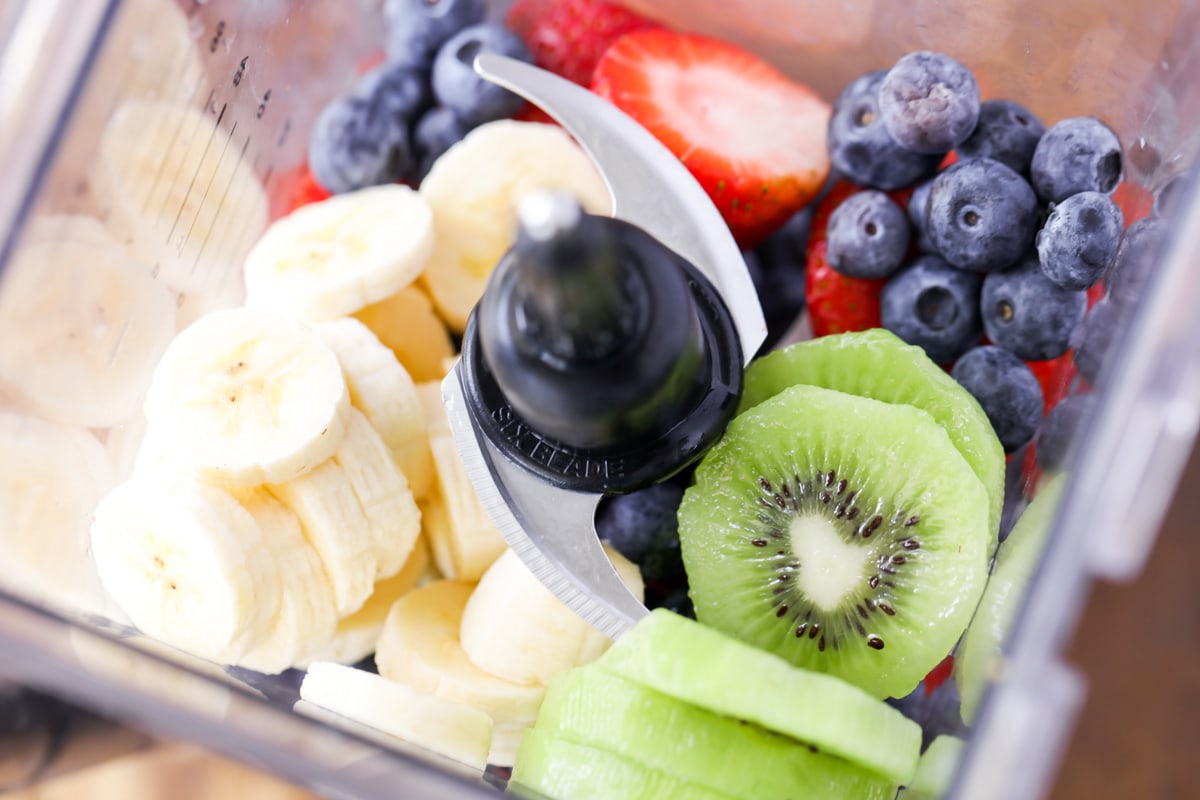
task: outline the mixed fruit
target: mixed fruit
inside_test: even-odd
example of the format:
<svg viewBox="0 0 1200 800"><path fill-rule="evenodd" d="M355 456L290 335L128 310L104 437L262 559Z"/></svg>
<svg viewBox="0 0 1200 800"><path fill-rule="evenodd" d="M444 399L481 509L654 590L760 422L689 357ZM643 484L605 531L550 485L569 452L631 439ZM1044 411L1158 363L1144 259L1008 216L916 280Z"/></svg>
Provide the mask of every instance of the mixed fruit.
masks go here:
<svg viewBox="0 0 1200 800"><path fill-rule="evenodd" d="M249 168L209 153L201 113L163 102L129 101L103 132L87 192L106 203L104 217L51 216L33 223L0 297L0 332L11 341L51 319L72 327L47 348L0 351L0 376L21 410L0 414L6 440L19 454L2 496L11 519L59 522L55 594L41 580L43 546L5 538L5 582L113 619L262 687L281 674L299 680L295 709L395 746L425 748L513 787L559 797L852 798L935 797L944 789L1048 530L1073 448L1096 406L1092 394L1123 317L1142 295L1162 244L1173 193L1164 189L1145 220L1121 205L1122 150L1113 131L1091 116L1045 124L1013 99L983 99L972 71L944 54L920 51L850 82L833 103L729 42L678 32L603 0L517 0L501 22L487 17L483 0L387 0L384 56L315 119L306 165L279 214ZM590 215L612 212L604 180L566 131L471 69L481 51L521 58L587 87L640 122L691 170L743 249L768 322L768 341L746 371L740 408L721 438L698 464L649 488L603 501L595 526L620 577L654 611L616 644L590 628L538 581L507 546L477 499L454 445L439 391L468 318L517 232L516 204L536 188L569 192ZM168 171L226 185L242 227L228 236L213 211L158 179ZM182 218L200 247L155 245ZM199 285L196 274L232 265L238 280ZM55 503L33 488L67 481L78 491ZM94 386L83 399L63 387Z"/></svg>

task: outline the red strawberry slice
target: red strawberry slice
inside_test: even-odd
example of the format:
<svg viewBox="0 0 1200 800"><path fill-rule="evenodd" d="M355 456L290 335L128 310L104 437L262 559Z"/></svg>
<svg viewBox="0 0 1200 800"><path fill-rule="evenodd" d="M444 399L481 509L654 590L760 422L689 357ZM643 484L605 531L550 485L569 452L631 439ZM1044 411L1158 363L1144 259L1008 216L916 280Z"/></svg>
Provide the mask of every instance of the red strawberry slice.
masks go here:
<svg viewBox="0 0 1200 800"><path fill-rule="evenodd" d="M713 39L661 30L631 32L614 43L597 66L591 87L643 125L686 165L714 202L742 249L756 246L817 195L829 172L826 133L831 107L807 87L793 81L763 60L734 46Z"/></svg>
<svg viewBox="0 0 1200 800"><path fill-rule="evenodd" d="M854 278L842 275L829 266L826 256L826 241L822 237L809 251L806 278L806 299L813 332L816 337L839 333L865 330L880 327L880 296L885 279L874 280Z"/></svg>
<svg viewBox="0 0 1200 800"><path fill-rule="evenodd" d="M510 7L505 23L524 40L531 52L537 65L585 87L590 84L595 67L606 50L623 35L635 31L660 26L615 3L598 0L519 0Z"/></svg>
<svg viewBox="0 0 1200 800"><path fill-rule="evenodd" d="M955 661L953 654L949 655L932 670L927 675L924 680L924 690L925 696L931 695L945 682L952 672Z"/></svg>
<svg viewBox="0 0 1200 800"><path fill-rule="evenodd" d="M1153 208L1154 197L1153 193L1129 181L1123 181L1117 187L1112 196L1113 201L1122 211L1126 228L1137 221L1150 215Z"/></svg>

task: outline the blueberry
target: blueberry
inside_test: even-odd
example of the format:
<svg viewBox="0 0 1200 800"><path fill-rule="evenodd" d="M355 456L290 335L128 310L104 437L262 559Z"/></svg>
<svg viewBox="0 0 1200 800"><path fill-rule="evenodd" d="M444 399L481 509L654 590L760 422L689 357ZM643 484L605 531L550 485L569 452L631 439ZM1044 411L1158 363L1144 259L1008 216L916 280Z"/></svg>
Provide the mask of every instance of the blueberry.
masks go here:
<svg viewBox="0 0 1200 800"><path fill-rule="evenodd" d="M1066 466L1068 457L1081 430L1083 430L1095 408L1095 396L1090 394L1076 394L1064 398L1048 413L1040 425L1036 437L1036 458L1042 469L1048 472L1059 472Z"/></svg>
<svg viewBox="0 0 1200 800"><path fill-rule="evenodd" d="M879 105L884 124L892 138L902 146L915 152L930 154L944 154L965 140L977 126L980 110L980 89L972 72L961 63L944 54L928 51L917 51L903 56L887 74L879 89Z"/></svg>
<svg viewBox="0 0 1200 800"><path fill-rule="evenodd" d="M806 251L813 217L814 205L809 205L794 214L755 250L766 269L773 269L775 265L785 262L804 266L807 259Z"/></svg>
<svg viewBox="0 0 1200 800"><path fill-rule="evenodd" d="M1049 216L1036 237L1036 247L1042 268L1047 277L1063 288L1074 290L1087 289L1099 282L1112 260L1124 229L1123 213L1109 196L1098 192L1081 192L1070 197L1053 207Z"/></svg>
<svg viewBox="0 0 1200 800"><path fill-rule="evenodd" d="M434 162L452 146L466 136L470 129L451 109L440 107L428 111L418 119L413 131L413 144L416 151L418 162L416 177L420 180L427 175Z"/></svg>
<svg viewBox="0 0 1200 800"><path fill-rule="evenodd" d="M385 37L386 54L390 62L430 67L436 53L443 43L460 30L484 21L486 0L386 0L384 7Z"/></svg>
<svg viewBox="0 0 1200 800"><path fill-rule="evenodd" d="M860 278L887 278L898 269L906 256L909 244L909 223L905 212L885 193L875 190L869 190L851 195L839 204L830 215L827 226L827 257L831 267L844 275Z"/></svg>
<svg viewBox="0 0 1200 800"><path fill-rule="evenodd" d="M355 86L351 94L356 97L369 98L387 112L410 122L416 119L432 105L432 95L429 72L409 65L385 64L364 75Z"/></svg>
<svg viewBox="0 0 1200 800"><path fill-rule="evenodd" d="M1028 182L1008 166L990 159L973 159L956 163L938 175L930 190L927 214L927 226L930 239L939 254L956 267L981 272L1003 269L1017 261L1031 246L1038 223L1038 201Z"/></svg>
<svg viewBox="0 0 1200 800"><path fill-rule="evenodd" d="M804 308L806 299L806 258L804 247L811 215L802 211L755 251L747 251L744 255L767 324L767 335L759 352L765 352L773 347L791 327Z"/></svg>
<svg viewBox="0 0 1200 800"><path fill-rule="evenodd" d="M314 178L326 190L335 194L348 192L370 186L395 182L405 177L412 168L413 161L407 119L392 113L390 106L378 98L350 96L333 100L319 115L314 125L309 144L308 163Z"/></svg>
<svg viewBox="0 0 1200 800"><path fill-rule="evenodd" d="M990 100L981 104L978 122L970 136L957 147L958 153L962 158L991 158L1005 164L1018 173L1028 174L1034 151L1041 137L1046 131L1045 124L1024 106L1010 100Z"/></svg>
<svg viewBox="0 0 1200 800"><path fill-rule="evenodd" d="M1094 117L1075 117L1062 120L1054 125L1043 135L1034 152L1031 164L1031 181L1038 195L1045 201L1057 203L1074 194L1084 191L1096 191L1110 195L1115 189L1122 175L1122 157L1120 144L1115 133L1102 122Z"/></svg>
<svg viewBox="0 0 1200 800"><path fill-rule="evenodd" d="M989 339L1024 360L1046 360L1059 357L1069 349L1072 334L1082 320L1087 308L1087 292L1064 289L1045 276L1035 253L1031 253L1012 269L987 275L983 282L981 307L984 329Z"/></svg>
<svg viewBox="0 0 1200 800"><path fill-rule="evenodd" d="M639 567L646 581L669 582L679 580L683 574L676 514L685 489L678 481L658 484L627 494L607 498L596 513L595 525L598 536Z"/></svg>
<svg viewBox="0 0 1200 800"><path fill-rule="evenodd" d="M267 675L243 667L229 666L224 669L229 676L255 689L272 702L290 707L300 699L300 690L305 674L302 670L288 669L277 675Z"/></svg>
<svg viewBox="0 0 1200 800"><path fill-rule="evenodd" d="M475 57L481 53L494 53L532 63L532 56L524 43L516 34L499 24L485 23L463 29L446 41L438 52L434 62L432 76L433 90L439 102L452 110L467 124L473 126L511 116L520 109L524 101L521 97L477 74L473 66Z"/></svg>
<svg viewBox="0 0 1200 800"><path fill-rule="evenodd" d="M1109 298L1104 298L1091 309L1073 337L1074 352L1073 357L1078 373L1092 384L1096 383L1115 341L1121 325L1124 307Z"/></svg>
<svg viewBox="0 0 1200 800"><path fill-rule="evenodd" d="M908 343L922 347L933 361L940 363L949 363L979 342L982 332L979 311L981 276L954 268L938 256L930 254L918 258L890 278L881 292L881 318L883 326Z"/></svg>
<svg viewBox="0 0 1200 800"><path fill-rule="evenodd" d="M912 227L912 233L917 249L923 253L930 253L937 251L929 237L927 221L929 201L929 195L934 181L930 180L916 186L907 205L907 214Z"/></svg>
<svg viewBox="0 0 1200 800"><path fill-rule="evenodd" d="M683 586L670 590L654 607L664 608L691 619L695 619L695 612L693 602L689 595L688 587Z"/></svg>
<svg viewBox="0 0 1200 800"><path fill-rule="evenodd" d="M1133 222L1124 232L1105 278L1106 289L1111 298L1124 305L1130 305L1139 301L1163 250L1167 233L1166 223L1160 218L1152 217Z"/></svg>
<svg viewBox="0 0 1200 800"><path fill-rule="evenodd" d="M1030 368L1018 357L1002 347L987 345L972 349L957 361L950 375L980 403L1007 454L1012 453L1031 441L1042 418L1043 396L1040 384Z"/></svg>
<svg viewBox="0 0 1200 800"><path fill-rule="evenodd" d="M953 677L948 677L942 684L932 691L927 691L925 681L920 682L912 693L902 698L889 698L886 702L919 725L922 730L922 747L923 751L938 735L949 735L964 738L970 734L961 717L961 699Z"/></svg>
<svg viewBox="0 0 1200 800"><path fill-rule="evenodd" d="M1167 218L1178 212L1180 205L1185 200L1189 187L1195 185L1193 172L1179 174L1174 176L1156 192L1153 204L1153 213L1156 217Z"/></svg>
<svg viewBox="0 0 1200 800"><path fill-rule="evenodd" d="M934 175L941 161L941 156L915 153L902 147L893 140L882 121L879 106L879 87L888 73L877 71L859 77L846 86L834 103L828 130L828 145L833 169L857 185L889 191L904 188Z"/></svg>

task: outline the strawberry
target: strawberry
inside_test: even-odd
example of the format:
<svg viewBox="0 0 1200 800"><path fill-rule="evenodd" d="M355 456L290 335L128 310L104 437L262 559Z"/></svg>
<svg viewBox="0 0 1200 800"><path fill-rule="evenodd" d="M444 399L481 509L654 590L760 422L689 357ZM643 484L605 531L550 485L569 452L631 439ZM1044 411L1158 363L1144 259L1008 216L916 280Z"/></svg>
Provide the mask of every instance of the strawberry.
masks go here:
<svg viewBox="0 0 1200 800"><path fill-rule="evenodd" d="M886 279L873 280L848 277L837 272L829 266L826 256L826 242L823 237L809 248L806 278L806 290L807 304L814 336L865 330L881 326L880 313L880 295Z"/></svg>
<svg viewBox="0 0 1200 800"><path fill-rule="evenodd" d="M1123 181L1116 188L1112 196L1113 201L1122 209L1125 227L1150 215L1153 207L1154 194L1132 182Z"/></svg>
<svg viewBox="0 0 1200 800"><path fill-rule="evenodd" d="M545 111L531 103L525 103L517 113L513 115L513 119L517 121L539 123L543 124L558 125L557 121L552 118Z"/></svg>
<svg viewBox="0 0 1200 800"><path fill-rule="evenodd" d="M659 26L615 3L598 0L518 0L509 8L505 23L524 40L533 55L536 65L581 85L589 86L596 65L604 53L618 38L630 32Z"/></svg>
<svg viewBox="0 0 1200 800"><path fill-rule="evenodd" d="M596 68L591 87L645 127L685 164L713 201L743 250L756 246L817 195L829 172L826 132L831 107L807 87L793 81L758 57L727 43L705 37L647 29L624 36L609 49Z"/></svg>
<svg viewBox="0 0 1200 800"><path fill-rule="evenodd" d="M267 185L270 205L270 218L274 220L286 215L302 206L329 198L331 194L318 184L305 163L294 170L284 174L276 174L275 180L269 181Z"/></svg>
<svg viewBox="0 0 1200 800"><path fill-rule="evenodd" d="M927 697L933 694L946 680L952 672L954 665L954 656L951 654L944 659L932 670L927 675L924 680L924 692Z"/></svg>

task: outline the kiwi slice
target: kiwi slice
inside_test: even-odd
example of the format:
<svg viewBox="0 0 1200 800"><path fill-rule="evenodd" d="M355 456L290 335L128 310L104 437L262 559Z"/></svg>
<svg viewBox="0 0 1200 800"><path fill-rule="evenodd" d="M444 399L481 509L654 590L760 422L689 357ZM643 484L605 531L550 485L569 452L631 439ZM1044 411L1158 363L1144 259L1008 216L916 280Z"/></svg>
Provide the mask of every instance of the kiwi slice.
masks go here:
<svg viewBox="0 0 1200 800"><path fill-rule="evenodd" d="M817 752L815 748L728 717L723 717L641 686L595 665L559 674L551 683L539 712L537 727L559 738L603 749L679 778L685 778L713 790L744 800L848 800L893 800L896 786L839 758Z"/></svg>
<svg viewBox="0 0 1200 800"><path fill-rule="evenodd" d="M910 785L906 787L901 796L901 800L940 800L948 790L955 774L965 743L961 738L945 735L934 738L918 763L917 770Z"/></svg>
<svg viewBox="0 0 1200 800"><path fill-rule="evenodd" d="M955 659L955 677L960 692L962 720L968 725L972 723L987 684L993 676L997 659L1033 572L1044 550L1050 529L1065 487L1066 472L1050 478L1018 519L1009 535L999 547L994 568L974 617Z"/></svg>
<svg viewBox="0 0 1200 800"><path fill-rule="evenodd" d="M716 714L743 720L814 746L826 754L843 758L894 784L906 784L914 773L921 746L921 728L896 710L837 678L796 668L781 659L709 627L663 609L655 609L630 630L593 665L642 686Z"/></svg>
<svg viewBox="0 0 1200 800"><path fill-rule="evenodd" d="M563 800L611 800L618 797L627 800L737 800L731 797L642 765L634 761L600 749L565 740L538 728L526 730L518 748L509 789L526 796L529 789L541 796Z"/></svg>
<svg viewBox="0 0 1200 800"><path fill-rule="evenodd" d="M952 442L989 492L990 557L996 546L1003 503L1005 453L979 402L919 348L907 344L885 328L866 331L827 336L779 349L756 360L747 370L739 412L749 409L790 386L804 383L890 403L909 405L927 412L943 427Z"/></svg>
<svg viewBox="0 0 1200 800"><path fill-rule="evenodd" d="M880 698L905 696L951 651L968 623L987 579L988 499L982 485L935 420L922 410L805 385L792 386L735 418L702 461L678 511L682 555L698 620L781 656L799 667L830 673Z"/></svg>

